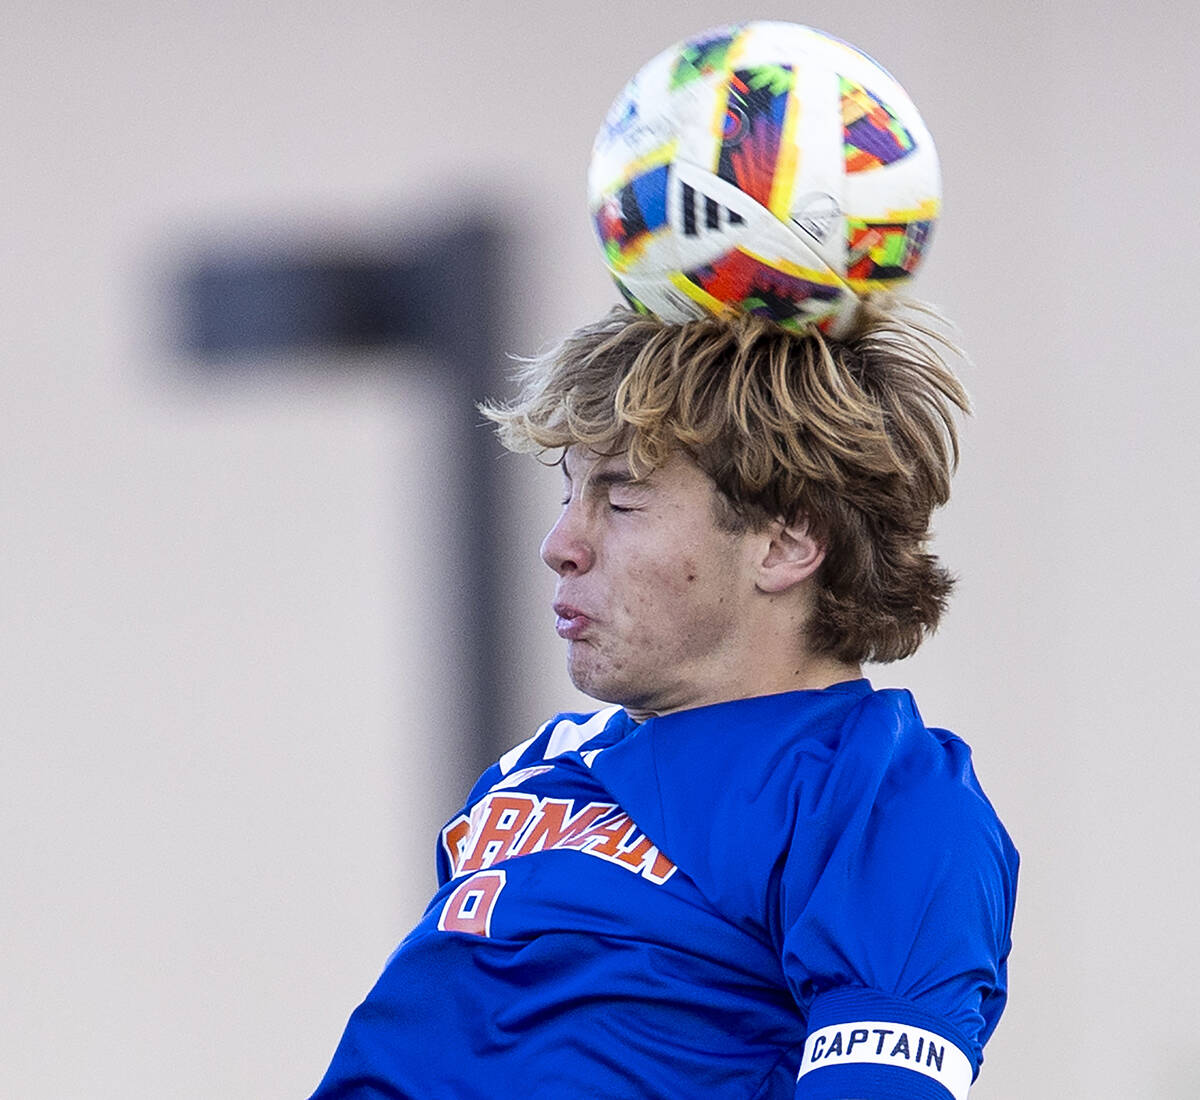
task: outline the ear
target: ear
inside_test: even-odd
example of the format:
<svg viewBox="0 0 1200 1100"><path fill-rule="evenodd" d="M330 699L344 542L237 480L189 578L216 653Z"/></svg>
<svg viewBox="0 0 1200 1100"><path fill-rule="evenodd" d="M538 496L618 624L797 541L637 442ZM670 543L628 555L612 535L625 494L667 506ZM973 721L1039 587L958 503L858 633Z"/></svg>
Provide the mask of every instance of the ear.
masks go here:
<svg viewBox="0 0 1200 1100"><path fill-rule="evenodd" d="M825 558L825 547L812 535L804 522L789 524L779 522L769 530L769 542L758 568L757 586L760 591L773 594L782 593L811 578Z"/></svg>

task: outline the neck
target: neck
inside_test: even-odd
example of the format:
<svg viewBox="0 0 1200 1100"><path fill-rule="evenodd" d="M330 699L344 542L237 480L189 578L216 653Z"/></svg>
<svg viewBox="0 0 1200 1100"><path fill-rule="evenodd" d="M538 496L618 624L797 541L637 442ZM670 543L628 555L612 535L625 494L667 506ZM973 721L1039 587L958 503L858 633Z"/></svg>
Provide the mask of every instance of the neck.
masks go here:
<svg viewBox="0 0 1200 1100"><path fill-rule="evenodd" d="M841 682L861 678L862 670L860 665L821 655L809 655L799 660L778 668L760 667L723 685L714 685L711 691L701 694L681 693L678 702L660 702L655 705L640 705L629 702L624 704L626 712L638 722L658 716L734 700L805 690L820 690Z"/></svg>
<svg viewBox="0 0 1200 1100"><path fill-rule="evenodd" d="M817 656L811 658L791 671L790 675L781 678L781 682L786 682L791 685L779 690L788 690L820 689L842 682L863 677L861 665L855 663L843 662L831 656Z"/></svg>

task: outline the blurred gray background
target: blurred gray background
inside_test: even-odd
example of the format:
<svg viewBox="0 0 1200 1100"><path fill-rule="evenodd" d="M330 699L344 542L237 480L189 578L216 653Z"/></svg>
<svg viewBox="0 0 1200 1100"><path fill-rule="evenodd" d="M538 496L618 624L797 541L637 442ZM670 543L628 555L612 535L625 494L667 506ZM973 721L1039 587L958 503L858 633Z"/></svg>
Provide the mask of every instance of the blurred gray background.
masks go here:
<svg viewBox="0 0 1200 1100"><path fill-rule="evenodd" d="M6 4L0 44L0 371L0 831L0 1096L8 1100L139 1097L304 1097L321 1076L346 1019L432 891L434 833L461 797L476 757L460 735L456 652L483 619L460 607L454 450L443 426L465 414L438 384L436 358L420 374L385 349L268 356L214 372L181 351L168 282L206 241L360 249L425 234L479 208L513 229L506 348L531 353L615 302L585 213L583 180L593 132L623 81L660 48L706 26L747 17L787 18L831 30L879 57L911 91L940 145L946 193L945 215L915 291L958 321L975 406L953 504L940 515L938 550L963 579L949 622L913 661L871 671L877 685L911 684L929 721L961 731L1024 856L1010 1002L972 1097L1187 1098L1200 1095L1200 1043L1186 1008L1199 976L1195 683L1200 385L1193 291L1200 251L1195 52L1200 14L1185 3L746 3L736 0L642 3L181 2L86 4ZM511 457L508 488L486 516L510 582L506 629L495 633L524 689L491 738L513 744L553 711L575 706L548 610L552 579L535 552L557 506L557 474Z"/></svg>

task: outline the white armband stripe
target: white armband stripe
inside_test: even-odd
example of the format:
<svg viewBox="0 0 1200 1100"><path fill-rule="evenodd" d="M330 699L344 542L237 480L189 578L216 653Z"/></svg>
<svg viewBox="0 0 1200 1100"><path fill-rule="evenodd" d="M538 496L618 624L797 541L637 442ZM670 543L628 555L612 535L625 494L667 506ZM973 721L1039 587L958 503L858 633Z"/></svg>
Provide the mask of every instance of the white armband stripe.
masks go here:
<svg viewBox="0 0 1200 1100"><path fill-rule="evenodd" d="M934 1032L906 1024L876 1021L857 1021L823 1027L807 1035L798 1080L809 1073L828 1066L855 1064L886 1065L921 1073L942 1085L955 1100L966 1100L973 1075L971 1061L953 1042Z"/></svg>

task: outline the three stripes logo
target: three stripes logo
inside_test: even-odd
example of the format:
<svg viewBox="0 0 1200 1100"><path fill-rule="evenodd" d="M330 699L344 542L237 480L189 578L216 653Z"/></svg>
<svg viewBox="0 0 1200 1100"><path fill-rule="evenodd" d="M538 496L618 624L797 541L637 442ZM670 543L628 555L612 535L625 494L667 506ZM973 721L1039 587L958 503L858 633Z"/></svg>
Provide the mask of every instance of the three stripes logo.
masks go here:
<svg viewBox="0 0 1200 1100"><path fill-rule="evenodd" d="M681 181L681 203L682 229L685 236L694 237L699 235L701 220L705 230L718 230L731 226L744 224L744 218L734 210L722 206L710 197L699 194L690 184Z"/></svg>

